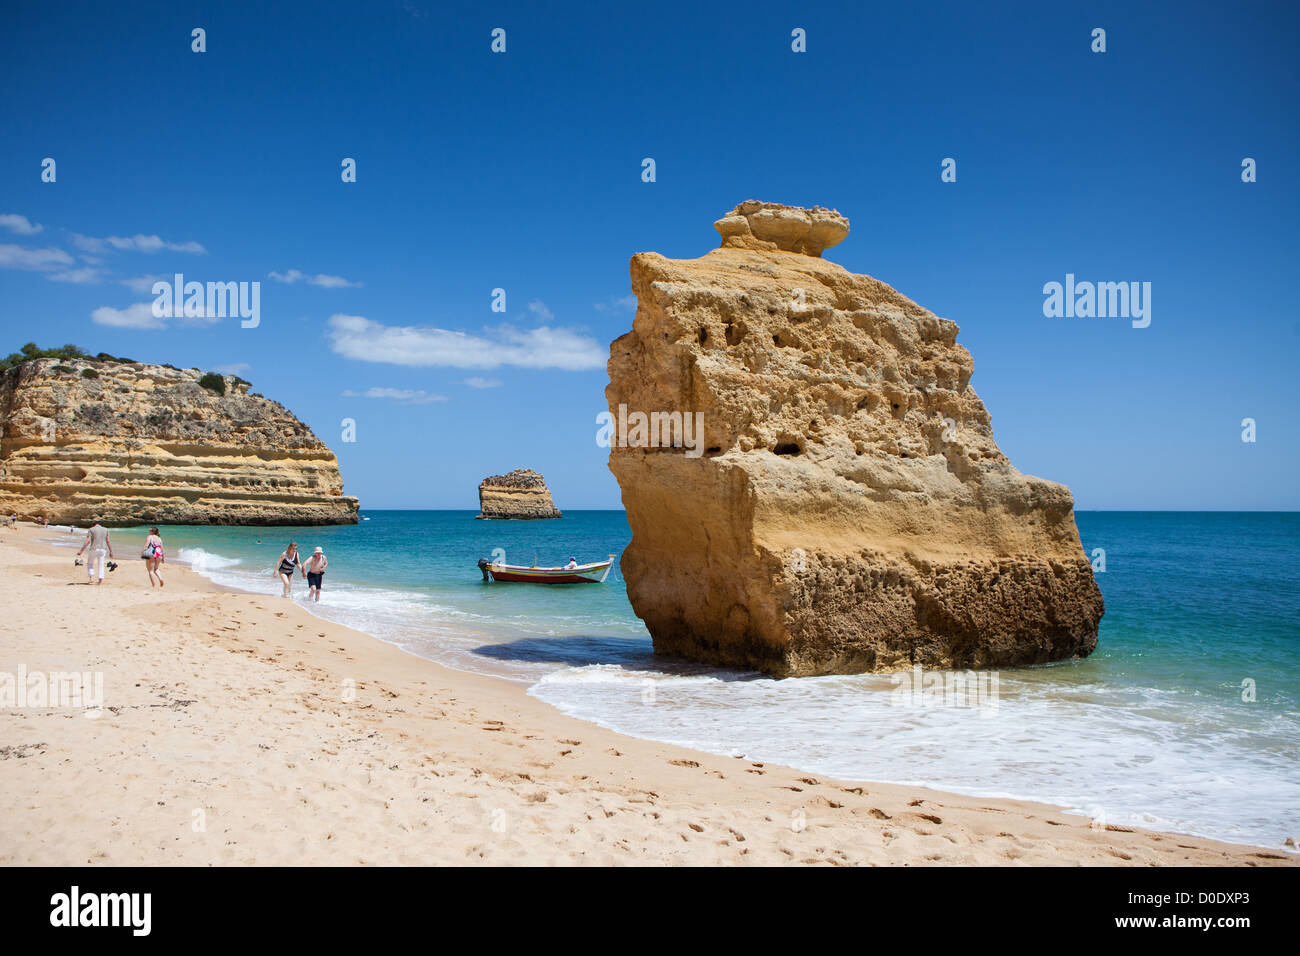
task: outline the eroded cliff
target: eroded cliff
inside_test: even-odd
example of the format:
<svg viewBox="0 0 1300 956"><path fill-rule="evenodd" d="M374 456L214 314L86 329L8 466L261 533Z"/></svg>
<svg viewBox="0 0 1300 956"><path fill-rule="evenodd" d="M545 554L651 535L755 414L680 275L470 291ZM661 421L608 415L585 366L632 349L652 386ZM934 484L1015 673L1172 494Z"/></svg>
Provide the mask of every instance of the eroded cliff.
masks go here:
<svg viewBox="0 0 1300 956"><path fill-rule="evenodd" d="M1038 663L1092 652L1104 606L1075 527L1071 494L1065 486L1019 473L996 447L985 406L970 386L972 358L956 341L958 327L869 276L855 275L819 256L848 234L848 220L833 211L750 202L739 205L717 223L723 246L691 261L642 252L631 259L631 282L639 303L632 330L612 343L606 397L617 422L660 412L658 428L614 435L610 458L634 536L620 562L633 608L645 622L659 652L790 676L900 669L905 667L966 668ZM703 425L703 437L671 435L675 414Z"/></svg>
<svg viewBox="0 0 1300 956"><path fill-rule="evenodd" d="M562 517L561 512L556 508L542 475L530 469L516 469L506 474L487 477L479 484L480 514L476 517L486 519L545 519Z"/></svg>
<svg viewBox="0 0 1300 956"><path fill-rule="evenodd" d="M282 405L247 391L248 384L232 377L220 377L225 395L200 385L200 371L137 363L77 359L34 359L0 374L0 512L43 517L55 523L78 523L97 517L107 524L337 524L357 521L358 499L345 496L336 456Z"/></svg>

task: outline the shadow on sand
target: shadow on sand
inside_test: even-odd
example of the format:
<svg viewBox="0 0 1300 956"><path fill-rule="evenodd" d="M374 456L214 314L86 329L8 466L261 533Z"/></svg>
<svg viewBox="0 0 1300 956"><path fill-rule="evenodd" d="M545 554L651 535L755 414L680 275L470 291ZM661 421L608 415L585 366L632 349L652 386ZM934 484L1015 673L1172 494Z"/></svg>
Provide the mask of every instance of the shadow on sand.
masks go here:
<svg viewBox="0 0 1300 956"><path fill-rule="evenodd" d="M511 642L485 645L475 648L473 653L499 660L522 662L559 664L574 668L597 665L616 666L626 670L650 672L678 676L706 675L722 681L743 681L767 679L766 675L757 672L724 670L666 655L655 655L649 638L630 638L583 636L576 635L561 637L530 637Z"/></svg>

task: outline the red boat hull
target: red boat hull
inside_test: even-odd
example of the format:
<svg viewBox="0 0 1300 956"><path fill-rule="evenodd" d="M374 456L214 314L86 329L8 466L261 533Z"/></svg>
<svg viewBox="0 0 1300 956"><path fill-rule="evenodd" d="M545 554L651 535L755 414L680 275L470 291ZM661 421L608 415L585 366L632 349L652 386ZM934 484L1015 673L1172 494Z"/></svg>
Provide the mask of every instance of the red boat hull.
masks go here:
<svg viewBox="0 0 1300 956"><path fill-rule="evenodd" d="M485 560L478 562L486 580L490 574L492 581L518 583L557 584L604 583L615 558L612 554L609 560L584 564L573 567L530 567L491 563Z"/></svg>
<svg viewBox="0 0 1300 956"><path fill-rule="evenodd" d="M490 568L489 571L494 581L503 582L560 584L577 583L599 583L598 579L573 575L550 575L542 576L522 574L508 571L500 571Z"/></svg>

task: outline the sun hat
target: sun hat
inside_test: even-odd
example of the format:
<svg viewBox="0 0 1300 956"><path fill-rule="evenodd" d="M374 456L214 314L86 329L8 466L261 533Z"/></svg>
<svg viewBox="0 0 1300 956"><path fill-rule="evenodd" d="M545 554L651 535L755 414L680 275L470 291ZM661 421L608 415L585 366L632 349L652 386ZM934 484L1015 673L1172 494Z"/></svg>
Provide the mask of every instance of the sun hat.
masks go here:
<svg viewBox="0 0 1300 956"><path fill-rule="evenodd" d="M320 554L324 552L323 551L321 547L317 546L314 550L315 555L316 554Z"/></svg>

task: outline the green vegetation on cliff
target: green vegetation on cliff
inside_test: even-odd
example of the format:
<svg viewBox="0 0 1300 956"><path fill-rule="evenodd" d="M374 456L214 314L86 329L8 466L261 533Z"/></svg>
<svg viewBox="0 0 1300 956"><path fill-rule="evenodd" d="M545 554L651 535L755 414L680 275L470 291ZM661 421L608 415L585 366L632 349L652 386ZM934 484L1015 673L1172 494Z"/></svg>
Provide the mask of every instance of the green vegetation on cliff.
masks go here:
<svg viewBox="0 0 1300 956"><path fill-rule="evenodd" d="M42 349L30 341L17 351L0 360L0 373L31 360L46 358L131 364L133 360L114 356L102 352L95 355L88 354L78 346L70 344L55 348Z"/></svg>
<svg viewBox="0 0 1300 956"><path fill-rule="evenodd" d="M40 359L57 359L63 361L73 361L112 364L141 364L132 359L116 356L103 352L92 355L75 345L69 344L55 348L41 348L33 342L29 342L16 351L0 360L0 375L27 362ZM226 390L226 376L210 372L202 376L198 384L220 395L224 395ZM52 367L52 371L59 373L69 373L74 370L71 366L61 364ZM247 386L252 384L238 375L232 375L228 378L241 385ZM92 369L83 369L81 375L86 378L95 378L99 375ZM163 363L162 367L178 370L176 366Z"/></svg>

